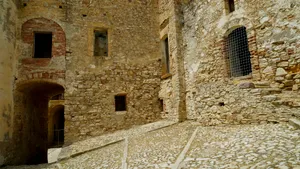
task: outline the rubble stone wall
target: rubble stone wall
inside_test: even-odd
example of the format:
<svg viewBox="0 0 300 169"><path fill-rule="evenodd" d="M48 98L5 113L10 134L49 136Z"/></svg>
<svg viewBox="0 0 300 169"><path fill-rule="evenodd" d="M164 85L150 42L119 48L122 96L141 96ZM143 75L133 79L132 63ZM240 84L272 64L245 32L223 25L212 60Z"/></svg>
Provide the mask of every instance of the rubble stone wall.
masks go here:
<svg viewBox="0 0 300 169"><path fill-rule="evenodd" d="M67 5L68 6L67 19L67 63L65 101L65 142L67 144L90 137L99 135L117 130L126 128L159 120L161 115L160 102L158 96L160 81L160 45L158 37L159 29L155 15L157 11L157 3L154 1L141 1L137 0L127 1L122 0L106 1L84 1L69 1ZM108 56L94 56L94 30L107 30L108 36ZM120 112L115 111L114 95L126 95L127 110Z"/></svg>
<svg viewBox="0 0 300 169"><path fill-rule="evenodd" d="M184 54L187 89L187 107L189 119L196 119L204 125L231 124L271 122L287 121L289 117L298 115L300 103L299 97L300 55L299 47L300 43L300 30L299 13L300 5L298 1L293 0L285 1L281 0L271 1L235 1L236 10L234 12L227 14L224 1L198 1L193 0L183 3L184 21L183 35L184 39ZM224 49L224 43L226 35L232 30L241 26L246 26L247 32L249 49L251 54L252 73L251 76L237 78L233 78L228 75L229 68L226 64L226 59Z"/></svg>
<svg viewBox="0 0 300 169"><path fill-rule="evenodd" d="M186 89L185 84L185 75L183 59L182 44L182 26L181 22L182 18L181 3L180 1L168 0L159 0L159 9L158 16L160 31L160 39L162 43L168 36L169 52L169 56L170 72L167 74L161 74L162 79L161 88L159 94L160 99L163 100L164 105L163 118L182 121L186 119L185 93ZM161 58L164 59L162 51L161 53ZM163 48L160 49L164 50ZM161 61L164 62L164 60Z"/></svg>

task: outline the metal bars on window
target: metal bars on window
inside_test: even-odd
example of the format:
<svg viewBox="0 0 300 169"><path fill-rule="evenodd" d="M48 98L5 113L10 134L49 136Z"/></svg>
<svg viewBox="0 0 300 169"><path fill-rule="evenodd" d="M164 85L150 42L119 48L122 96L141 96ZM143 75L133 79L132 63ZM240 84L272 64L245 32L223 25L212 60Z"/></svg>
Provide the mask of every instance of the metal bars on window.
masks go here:
<svg viewBox="0 0 300 169"><path fill-rule="evenodd" d="M234 30L230 33L226 39L225 46L226 55L227 57L230 70L230 76L232 77L236 77L248 75L252 73L252 69L250 57L251 56L249 51L247 34L246 29L245 27L241 27Z"/></svg>

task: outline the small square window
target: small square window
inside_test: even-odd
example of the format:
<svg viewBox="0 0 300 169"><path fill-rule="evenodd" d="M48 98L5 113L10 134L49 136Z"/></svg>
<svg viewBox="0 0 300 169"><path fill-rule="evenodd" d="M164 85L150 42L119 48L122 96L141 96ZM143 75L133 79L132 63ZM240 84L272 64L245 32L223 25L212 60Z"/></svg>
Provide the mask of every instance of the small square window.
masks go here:
<svg viewBox="0 0 300 169"><path fill-rule="evenodd" d="M94 33L94 56L108 56L108 37L107 30L101 30L103 31L97 30L95 30Z"/></svg>
<svg viewBox="0 0 300 169"><path fill-rule="evenodd" d="M127 110L126 105L126 95L118 95L116 96L115 97L115 111L125 111Z"/></svg>
<svg viewBox="0 0 300 169"><path fill-rule="evenodd" d="M225 0L225 9L227 14L231 13L231 12L235 11L235 7L234 0Z"/></svg>
<svg viewBox="0 0 300 169"><path fill-rule="evenodd" d="M34 36L34 58L51 58L52 54L52 33L35 33Z"/></svg>

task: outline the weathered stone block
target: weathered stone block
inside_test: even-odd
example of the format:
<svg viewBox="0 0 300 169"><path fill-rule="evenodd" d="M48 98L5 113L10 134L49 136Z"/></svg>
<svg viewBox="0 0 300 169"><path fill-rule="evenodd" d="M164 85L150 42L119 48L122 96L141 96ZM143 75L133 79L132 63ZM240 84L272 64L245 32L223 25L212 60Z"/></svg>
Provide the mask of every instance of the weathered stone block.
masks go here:
<svg viewBox="0 0 300 169"><path fill-rule="evenodd" d="M282 68L277 68L276 72L276 76L283 76L287 75L287 72Z"/></svg>
<svg viewBox="0 0 300 169"><path fill-rule="evenodd" d="M242 82L244 83L240 83L239 86L240 89L244 89L255 88L255 87L254 83L250 82Z"/></svg>
<svg viewBox="0 0 300 169"><path fill-rule="evenodd" d="M269 95L267 96L263 96L263 98L264 100L269 102L277 100L277 96L273 95Z"/></svg>
<svg viewBox="0 0 300 169"><path fill-rule="evenodd" d="M299 90L299 85L298 84L294 84L292 88L293 91L295 91Z"/></svg>
<svg viewBox="0 0 300 169"><path fill-rule="evenodd" d="M290 87L294 85L294 81L290 80L286 80L283 82L285 88L286 87Z"/></svg>
<svg viewBox="0 0 300 169"><path fill-rule="evenodd" d="M289 62L281 62L276 65L279 67L288 67L289 66Z"/></svg>

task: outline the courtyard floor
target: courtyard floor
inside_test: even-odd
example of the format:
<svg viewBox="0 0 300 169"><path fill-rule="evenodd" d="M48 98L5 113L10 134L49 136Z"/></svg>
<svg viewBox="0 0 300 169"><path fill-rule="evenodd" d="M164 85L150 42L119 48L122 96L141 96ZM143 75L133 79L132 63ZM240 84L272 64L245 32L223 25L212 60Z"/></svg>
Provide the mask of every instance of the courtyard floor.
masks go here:
<svg viewBox="0 0 300 169"><path fill-rule="evenodd" d="M127 137L123 140L83 154L51 164L46 164L34 166L29 166L5 167L9 169L15 168L20 169L74 169L78 168L83 169L144 169L161 168L192 169L194 168L207 169L300 169L300 130L296 130L284 123L280 124L246 125L238 125L218 127L202 127L192 122L179 123L171 126L134 136Z"/></svg>

